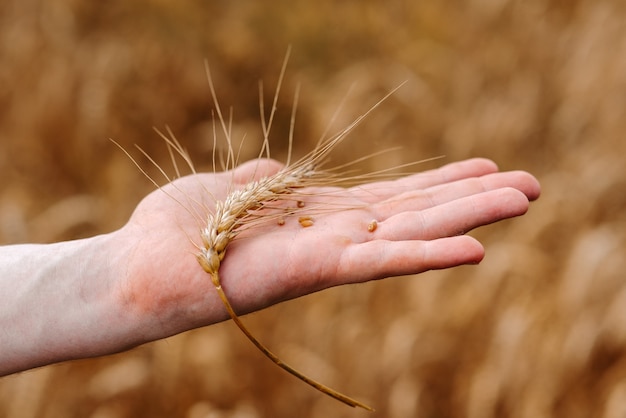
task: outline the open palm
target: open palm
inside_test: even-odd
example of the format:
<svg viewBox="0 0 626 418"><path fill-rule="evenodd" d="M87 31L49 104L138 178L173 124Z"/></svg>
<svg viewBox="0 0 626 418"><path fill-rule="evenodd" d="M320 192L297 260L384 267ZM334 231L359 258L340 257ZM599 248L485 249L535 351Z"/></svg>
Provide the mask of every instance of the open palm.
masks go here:
<svg viewBox="0 0 626 418"><path fill-rule="evenodd" d="M471 159L392 181L375 182L347 189L302 189L297 196L305 204L298 214L284 216L284 224L275 217L244 232L230 244L220 269L221 284L238 313L247 313L280 302L334 286L451 267L480 261L485 253L481 244L464 233L474 228L526 213L530 201L539 197L539 183L529 174L521 171L499 172L494 162L483 159ZM272 174L282 166L273 160L253 160L230 172L194 175L181 178L150 194L139 205L128 223L122 230L134 244L128 267L125 293L147 314L157 317L160 326L153 338L163 337L228 318L209 278L194 257L204 214L218 200L224 199L229 190L239 187L253 179ZM297 219L303 215L311 216L313 226L303 227ZM370 228L374 220L377 228Z"/></svg>

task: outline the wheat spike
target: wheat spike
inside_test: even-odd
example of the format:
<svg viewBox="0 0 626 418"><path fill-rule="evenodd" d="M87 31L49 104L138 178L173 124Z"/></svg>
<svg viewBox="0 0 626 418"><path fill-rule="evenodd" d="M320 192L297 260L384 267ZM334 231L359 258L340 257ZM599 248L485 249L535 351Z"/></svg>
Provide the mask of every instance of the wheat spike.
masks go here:
<svg viewBox="0 0 626 418"><path fill-rule="evenodd" d="M267 357L281 368L322 392L352 407L360 407L373 412L371 407L336 391L306 376L281 360L257 339L242 322L233 308L220 282L219 269L229 244L248 223L256 218L254 213L274 202L283 199L298 189L308 186L332 183L335 179L333 174L319 170L329 152L356 126L362 121L366 115L362 115L346 128L334 137L326 141L321 140L316 149L295 163L290 164L291 151L286 166L275 174L247 184L240 189L232 191L223 201L217 201L213 213L207 216L206 225L201 231L202 246L197 256L198 262L209 275L214 286L230 317L251 342ZM276 102L284 74L288 54L281 70L272 108L267 121L263 109L262 84L260 88L262 124L264 139L261 155L265 153L269 158L269 135L276 108ZM223 118L208 65L206 69L214 105L224 134L230 146L230 132ZM290 142L289 151L293 135L293 120L296 114L294 109L289 137ZM233 161L232 145L229 154L229 160ZM309 217L305 226L313 225ZM298 90L293 100L297 102Z"/></svg>
<svg viewBox="0 0 626 418"><path fill-rule="evenodd" d="M289 136L289 152L286 166L274 174L248 183L238 189L231 191L224 200L216 200L214 210L206 216L200 231L202 245L197 245L199 252L195 255L199 263L210 279L230 317L244 334L264 355L281 368L318 390L350 406L373 411L371 407L336 391L308 377L282 361L256 338L243 323L233 308L220 282L219 270L229 245L243 229L270 219L278 219L279 226L284 220L281 216L269 215L259 210L272 207L272 203L291 199L298 202L296 212L303 209L297 197L300 189L312 186L329 186L357 184L374 178L378 179L399 176L387 170L361 175L352 175L346 168L367 158L371 158L382 153L378 152L343 165L326 170L322 169L330 152L375 109L399 88L402 84L386 95L346 127L330 138L325 138L325 132L314 150L297 161L291 164L291 155L296 103L298 99L299 89L295 91ZM205 63L207 77L218 123L226 139L228 150L224 168L234 168L238 159L233 147L231 133L232 115L227 122L220 107L209 66ZM259 88L263 141L259 156L270 157L269 136L276 109L276 105L289 54L289 50L281 69L271 111L266 121L263 105L263 90L261 84ZM157 131L166 143L173 161L175 152L180 155L190 170L195 173L191 158L169 129L166 135ZM169 182L173 181L159 165L143 151L139 149ZM116 143L154 185L158 185L120 145ZM313 226L313 220L309 215L298 219L303 227ZM176 200L197 219L199 214L192 210L183 202ZM337 208L316 208L321 211L353 209L341 207ZM180 177L179 169L174 160L176 175ZM371 232L376 226L374 222L368 228ZM214 123L214 146L216 136ZM212 161L215 168L215 153ZM407 164L417 164L424 161Z"/></svg>

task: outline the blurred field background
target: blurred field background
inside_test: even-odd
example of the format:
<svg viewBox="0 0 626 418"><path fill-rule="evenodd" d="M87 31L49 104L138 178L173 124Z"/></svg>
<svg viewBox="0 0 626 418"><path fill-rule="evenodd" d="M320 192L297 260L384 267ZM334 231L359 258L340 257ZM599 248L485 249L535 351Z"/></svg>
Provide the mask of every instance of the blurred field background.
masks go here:
<svg viewBox="0 0 626 418"><path fill-rule="evenodd" d="M272 365L229 322L187 333L115 356L56 365L0 379L0 417L211 417L611 417L626 417L626 168L626 3L619 0L443 0L371 2L316 1L228 2L142 0L101 2L9 0L0 3L0 237L2 244L67 240L111 231L122 226L140 199L154 188L108 138L130 148L137 143L163 164L169 161L164 145L151 128L170 126L202 170L211 168L211 103L203 62L209 61L223 107L233 106L235 136L248 137L241 153L245 159L255 156L260 136L257 81L263 80L268 96L272 93L287 46L293 46L272 143L273 156L284 159L292 96L297 83L302 86L296 131L298 156L309 150L352 85L336 125L337 130L404 80L408 82L357 130L335 161L345 161L396 145L404 147L373 162L369 170L440 155L445 159L423 165L428 168L459 159L480 156L494 159L502 169L527 169L541 180L544 194L525 217L493 225L473 233L484 242L488 254L481 265L335 289L283 304L245 318L250 328L282 358L334 388L374 405L376 413L354 410L320 394Z"/></svg>

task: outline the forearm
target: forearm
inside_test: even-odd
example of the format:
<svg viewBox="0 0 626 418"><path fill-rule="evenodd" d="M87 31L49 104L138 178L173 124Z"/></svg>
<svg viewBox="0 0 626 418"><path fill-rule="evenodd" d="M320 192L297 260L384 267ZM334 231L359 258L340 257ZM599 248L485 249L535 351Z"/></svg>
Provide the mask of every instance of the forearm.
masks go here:
<svg viewBox="0 0 626 418"><path fill-rule="evenodd" d="M0 264L3 268L0 284L0 376L31 368L61 361L100 355L119 351L142 342L141 336L131 337L137 324L132 312L126 311L120 301L119 297L127 251L113 233L86 239L52 244L5 246L0 252Z"/></svg>

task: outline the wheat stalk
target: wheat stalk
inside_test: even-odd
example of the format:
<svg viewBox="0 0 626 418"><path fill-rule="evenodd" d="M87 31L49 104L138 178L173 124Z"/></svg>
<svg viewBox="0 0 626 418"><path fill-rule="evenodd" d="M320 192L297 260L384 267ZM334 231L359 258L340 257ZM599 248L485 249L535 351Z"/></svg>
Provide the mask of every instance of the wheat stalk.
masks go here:
<svg viewBox="0 0 626 418"><path fill-rule="evenodd" d="M386 95L337 134L327 139L324 134L313 151L294 163L290 163L292 146L296 104L299 90L295 93L289 136L288 160L284 168L272 175L248 183L236 190L231 191L223 201L216 200L213 212L208 214L200 232L202 244L196 256L201 268L210 275L211 281L230 317L244 334L264 355L281 368L318 390L350 406L373 411L371 407L332 389L312 379L282 361L255 337L243 323L233 308L221 284L219 270L229 245L243 229L276 217L260 210L272 207L272 203L288 199L297 200L298 191L304 187L355 184L374 178L389 177L390 169L364 175L350 175L346 168L363 160L381 154L375 153L330 170L322 169L328 155L367 116L398 89L400 85ZM208 81L217 118L228 145L225 168L235 168L237 160L232 144L230 118L227 124L218 101L209 66L205 63ZM276 105L289 55L288 51L280 73L271 111L267 120L264 113L262 84L260 87L260 109L264 140L259 156L269 156L269 135L276 109ZM196 172L190 156L168 128L167 135L157 132L166 142L177 176L181 177L173 153L180 154L192 172ZM169 182L173 181L158 164L145 151L139 149ZM313 222L311 216L302 216L298 220L303 227L311 226ZM148 178L159 188L159 184L145 172L127 151L121 148ZM367 230L373 231L376 227L376 221L371 221ZM191 211L183 202L179 202L182 206ZM215 152L212 162L215 168ZM214 142L216 137L214 124ZM333 208L338 210L347 208Z"/></svg>
<svg viewBox="0 0 626 418"><path fill-rule="evenodd" d="M312 379L285 363L258 340L242 322L230 303L220 282L219 269L228 246L250 219L255 219L257 212L270 204L283 199L303 187L317 185L327 185L337 178L329 172L320 170L325 158L340 141L388 96L387 95L366 113L357 118L354 122L330 140L320 142L315 150L294 164L288 164L275 174L247 184L240 189L232 191L223 201L217 201L214 212L208 215L206 225L201 231L202 247L197 255L198 262L209 275L214 286L230 317L251 342L266 356L281 368L320 391L352 407L360 407L373 412L371 407L332 389ZM229 132L224 122L211 79L210 73L207 66L207 72L215 107L222 124L225 136L229 139ZM267 124L263 123L264 137L264 147L266 147L271 123L275 109L274 105ZM300 217L300 223L304 226L311 226L311 217ZM275 98L277 97L284 72L284 65L280 76ZM290 131L290 145L292 137L293 127ZM343 177L343 181L349 180Z"/></svg>

